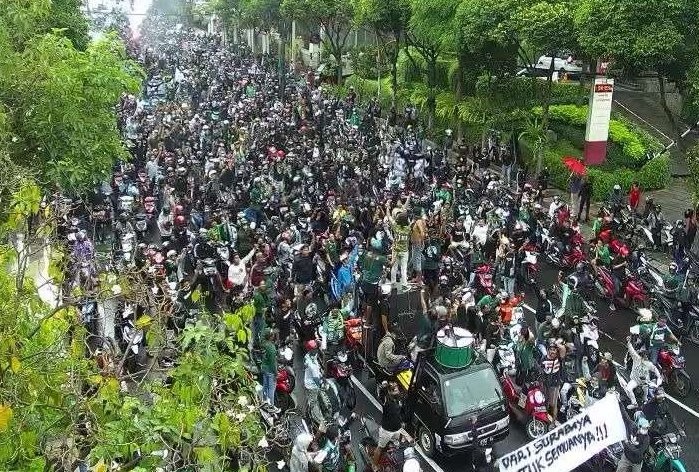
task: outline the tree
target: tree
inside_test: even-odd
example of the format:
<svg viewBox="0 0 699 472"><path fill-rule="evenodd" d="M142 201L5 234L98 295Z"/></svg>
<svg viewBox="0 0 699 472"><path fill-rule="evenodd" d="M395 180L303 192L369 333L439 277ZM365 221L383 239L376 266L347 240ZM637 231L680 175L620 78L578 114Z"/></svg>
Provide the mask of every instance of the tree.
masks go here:
<svg viewBox="0 0 699 472"><path fill-rule="evenodd" d="M138 66L126 59L124 45L112 36L90 44L85 51L78 51L69 39L50 33L29 35L30 28L21 25L15 30L14 18L0 14L0 108L5 112L7 125L5 146L11 159L35 176L44 188L60 187L69 192L78 192L90 188L98 181L108 175L116 159L128 157L116 127L115 106L123 92L136 92L140 86ZM19 31L24 39L20 42L14 41L7 31Z"/></svg>
<svg viewBox="0 0 699 472"><path fill-rule="evenodd" d="M396 0L392 1L376 0L360 0L358 8L358 23L368 25L372 29L385 52L390 55L392 92L392 103L395 107L398 85L398 58L410 15L410 6L408 0Z"/></svg>
<svg viewBox="0 0 699 472"><path fill-rule="evenodd" d="M437 69L437 61L450 37L454 34L452 22L458 3L450 0L411 0L411 15L409 23L409 28L406 35L407 45L417 51L424 60L427 91L427 100L426 104L428 113L427 124L428 129L433 128L436 105ZM406 52L410 54L409 47Z"/></svg>
<svg viewBox="0 0 699 472"><path fill-rule="evenodd" d="M520 42L551 57L551 62L547 75L547 84L542 99L542 111L541 126L544 130L548 129L549 110L555 64L555 59L560 51L566 50L571 51L576 49L576 39L571 30L573 4L568 0L541 0L533 3L521 5L515 16L514 23Z"/></svg>
<svg viewBox="0 0 699 472"><path fill-rule="evenodd" d="M88 33L88 23L87 19L80 10L82 0L52 0L50 9L44 32L51 32L52 28L60 30L60 34L71 40L74 47L79 50L84 51L87 47L90 39Z"/></svg>
<svg viewBox="0 0 699 472"><path fill-rule="evenodd" d="M644 0L640 1L614 0L607 2L599 0L584 0L577 5L574 16L576 29L580 44L593 57L611 59L614 64L627 73L631 74L642 71L652 71L657 73L661 104L674 130L677 143L681 144L679 127L667 103L665 95L665 84L668 79L675 81L681 89L687 88L688 74L696 62L699 9L696 3L690 0L664 0L660 1Z"/></svg>
<svg viewBox="0 0 699 472"><path fill-rule="evenodd" d="M321 27L324 46L328 48L336 64L337 83L342 84L343 56L347 48L347 38L355 25L356 13L354 0L282 0L282 13L294 19L303 21L311 27L317 26Z"/></svg>

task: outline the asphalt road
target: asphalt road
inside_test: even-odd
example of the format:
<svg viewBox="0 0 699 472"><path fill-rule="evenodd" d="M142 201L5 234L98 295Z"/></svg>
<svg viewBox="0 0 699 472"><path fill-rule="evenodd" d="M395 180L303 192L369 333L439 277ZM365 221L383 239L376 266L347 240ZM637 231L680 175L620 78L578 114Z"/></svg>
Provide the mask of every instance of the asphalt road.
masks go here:
<svg viewBox="0 0 699 472"><path fill-rule="evenodd" d="M597 306L600 332L600 350L611 352L617 361L622 361L626 351L625 340L631 325L635 324L636 315L627 309L611 312L604 301L598 300ZM688 411L673 404L673 415L685 428L687 436L681 443L683 450L682 455L688 470L699 470L699 449L694 449L691 445L692 441L699 437L699 400L695 383L695 390L682 403L692 411ZM499 458L504 454L518 448L527 442L522 426L512 421L509 437L494 446L494 457ZM437 458L433 463L425 462L425 471L462 472L465 458L459 456L451 458ZM391 308L397 312L420 311L419 293L415 291L404 295L395 296ZM687 361L687 371L694 381L699 383L699 348L685 342L682 349ZM370 399L358 392L357 412L361 414L373 414L378 419L379 411ZM558 270L544 264L540 276L540 286L551 287L556 279ZM525 313L528 323L533 326L533 309L536 305L536 295L531 291L527 291L525 297ZM357 378L365 387L367 393L375 391L373 380L364 373L357 373Z"/></svg>

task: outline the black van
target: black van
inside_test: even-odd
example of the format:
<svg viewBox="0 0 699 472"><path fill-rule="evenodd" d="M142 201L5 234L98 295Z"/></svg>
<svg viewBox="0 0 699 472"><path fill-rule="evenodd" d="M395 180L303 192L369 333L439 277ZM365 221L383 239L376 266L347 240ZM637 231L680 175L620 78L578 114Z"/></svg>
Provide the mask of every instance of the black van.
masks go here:
<svg viewBox="0 0 699 472"><path fill-rule="evenodd" d="M404 417L408 422L407 429L414 436L428 456L433 457L438 454L449 456L464 452L473 444L475 439L480 446L485 446L505 439L509 433L509 415L499 380L491 364L479 354L475 354L473 360L468 366L455 369L446 367L436 361L433 351L425 351L419 355L416 365L409 379L398 379L403 388L407 387ZM473 426L472 421L475 416L476 422L477 439L472 437Z"/></svg>

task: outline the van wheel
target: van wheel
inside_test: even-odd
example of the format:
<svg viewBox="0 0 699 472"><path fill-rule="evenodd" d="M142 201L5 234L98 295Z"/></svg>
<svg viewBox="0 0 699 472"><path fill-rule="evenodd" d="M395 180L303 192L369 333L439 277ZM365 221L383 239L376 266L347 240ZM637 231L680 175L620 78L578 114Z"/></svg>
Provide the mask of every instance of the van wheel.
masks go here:
<svg viewBox="0 0 699 472"><path fill-rule="evenodd" d="M435 443L434 436L425 426L420 426L418 430L418 437L419 443L423 450L426 456L433 458L435 455Z"/></svg>

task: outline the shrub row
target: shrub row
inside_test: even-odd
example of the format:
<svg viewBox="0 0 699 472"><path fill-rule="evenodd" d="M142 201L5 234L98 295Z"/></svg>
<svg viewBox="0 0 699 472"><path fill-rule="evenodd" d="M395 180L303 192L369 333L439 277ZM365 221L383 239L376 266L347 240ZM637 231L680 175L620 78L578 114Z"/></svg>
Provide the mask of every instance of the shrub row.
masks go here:
<svg viewBox="0 0 699 472"><path fill-rule="evenodd" d="M637 170L626 168L619 168L611 170L592 167L588 169L588 174L593 178L593 199L597 201L605 200L615 184L619 184L626 192L630 187L632 182L638 181L644 191L661 189L667 185L670 175L670 165L668 156L662 156L646 162ZM551 183L555 188L567 189L567 183L570 173L562 162L562 157L571 155L578 157L582 156L581 150L565 140L559 140L543 152L543 164L548 168L551 175ZM531 168L535 168L534 158L531 145L525 141L521 141L520 148L523 156L529 160Z"/></svg>
<svg viewBox="0 0 699 472"><path fill-rule="evenodd" d="M629 167L641 166L646 161L647 155L662 150L662 145L646 132L627 120L617 117L610 119L609 130L609 141L622 149L623 155L632 162L625 164ZM587 123L588 106L569 105L552 105L549 110L550 120L554 126L559 124L581 128L582 134ZM542 111L540 106L533 110L535 114L541 115Z"/></svg>

